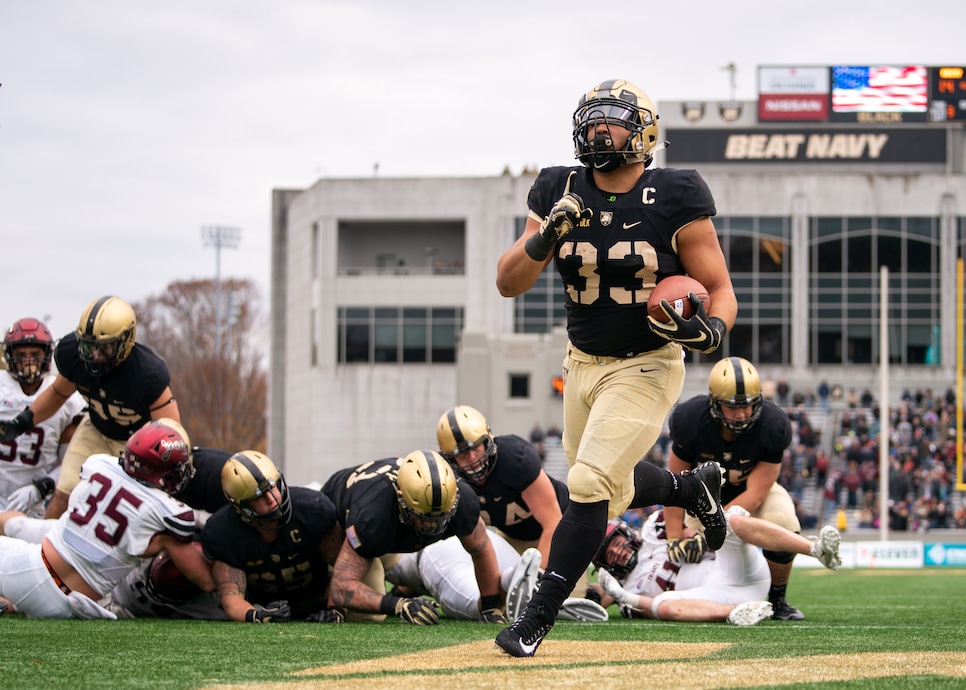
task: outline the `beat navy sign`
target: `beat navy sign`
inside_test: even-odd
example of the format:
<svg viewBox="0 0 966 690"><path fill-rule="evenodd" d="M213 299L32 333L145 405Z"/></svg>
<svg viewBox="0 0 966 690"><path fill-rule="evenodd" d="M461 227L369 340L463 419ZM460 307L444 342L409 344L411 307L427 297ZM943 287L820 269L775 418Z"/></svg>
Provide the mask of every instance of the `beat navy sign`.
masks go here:
<svg viewBox="0 0 966 690"><path fill-rule="evenodd" d="M668 165L699 163L767 163L771 162L826 163L946 163L946 130L926 128L877 128L871 130L849 129L756 129L752 130L732 129L699 129L669 130L666 134L670 144L665 153Z"/></svg>

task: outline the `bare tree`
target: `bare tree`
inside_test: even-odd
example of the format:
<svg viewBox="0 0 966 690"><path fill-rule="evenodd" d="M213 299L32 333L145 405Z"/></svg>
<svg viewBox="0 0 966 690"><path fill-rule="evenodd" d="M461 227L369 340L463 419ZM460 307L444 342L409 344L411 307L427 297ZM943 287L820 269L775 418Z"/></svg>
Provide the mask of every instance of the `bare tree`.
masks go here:
<svg viewBox="0 0 966 690"><path fill-rule="evenodd" d="M223 448L232 452L245 449L266 450L267 373L265 359L267 342L259 333L261 297L254 283L246 279L223 279L221 283L222 309L221 353L216 351L218 321L217 288L214 280L177 281L169 284L163 294L148 297L144 302L133 305L138 319L138 341L148 345L166 360L172 376L171 386L178 401L183 423L194 445Z"/></svg>

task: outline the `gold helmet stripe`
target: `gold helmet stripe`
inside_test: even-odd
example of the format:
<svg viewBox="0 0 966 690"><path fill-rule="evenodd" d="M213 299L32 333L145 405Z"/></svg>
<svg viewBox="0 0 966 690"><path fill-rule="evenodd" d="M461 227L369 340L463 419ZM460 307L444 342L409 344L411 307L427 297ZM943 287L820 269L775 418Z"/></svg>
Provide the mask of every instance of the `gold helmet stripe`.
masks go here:
<svg viewBox="0 0 966 690"><path fill-rule="evenodd" d="M97 300L87 315L87 319L83 335L88 336L95 336L93 328L100 310L107 301L113 298L113 296L106 296Z"/></svg>

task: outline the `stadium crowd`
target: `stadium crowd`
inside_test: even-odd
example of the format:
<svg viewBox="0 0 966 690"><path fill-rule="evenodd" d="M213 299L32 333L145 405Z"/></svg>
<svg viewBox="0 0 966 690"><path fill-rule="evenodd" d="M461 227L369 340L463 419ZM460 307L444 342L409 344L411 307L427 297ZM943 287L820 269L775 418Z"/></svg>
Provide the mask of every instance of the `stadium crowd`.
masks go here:
<svg viewBox="0 0 966 690"><path fill-rule="evenodd" d="M801 521L806 528L822 523L837 523L842 514L849 527L879 528L879 471L880 407L874 395L867 389L860 394L852 390L828 407L810 390L792 396L785 408L793 422L795 438L784 461L780 480L799 504ZM900 402L890 408L889 429L888 528L897 531L919 531L966 527L966 502L956 492L956 436L955 391L951 387L939 396L929 389L902 392ZM810 411L821 410L832 437L825 443L820 429L815 429L810 422ZM807 488L816 493L810 509L805 507Z"/></svg>

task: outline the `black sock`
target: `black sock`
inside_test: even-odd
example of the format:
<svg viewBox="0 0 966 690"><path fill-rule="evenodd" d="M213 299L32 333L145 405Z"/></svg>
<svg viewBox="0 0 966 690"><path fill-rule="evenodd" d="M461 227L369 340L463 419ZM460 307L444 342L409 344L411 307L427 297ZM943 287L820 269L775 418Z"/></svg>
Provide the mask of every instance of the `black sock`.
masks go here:
<svg viewBox="0 0 966 690"><path fill-rule="evenodd" d="M571 501L553 535L548 563L539 588L531 600L532 605L544 607L549 620L554 620L563 602L567 598L597 552L606 532L608 509L608 501L585 504Z"/></svg>
<svg viewBox="0 0 966 690"><path fill-rule="evenodd" d="M655 505L665 505L681 507L687 507L692 499L692 490L690 484L682 478L647 461L640 461L634 470L634 479L635 493L629 508L640 508Z"/></svg>
<svg viewBox="0 0 966 690"><path fill-rule="evenodd" d="M787 585L771 585L768 597L769 601L775 601L779 599L784 599L786 595L786 591Z"/></svg>

